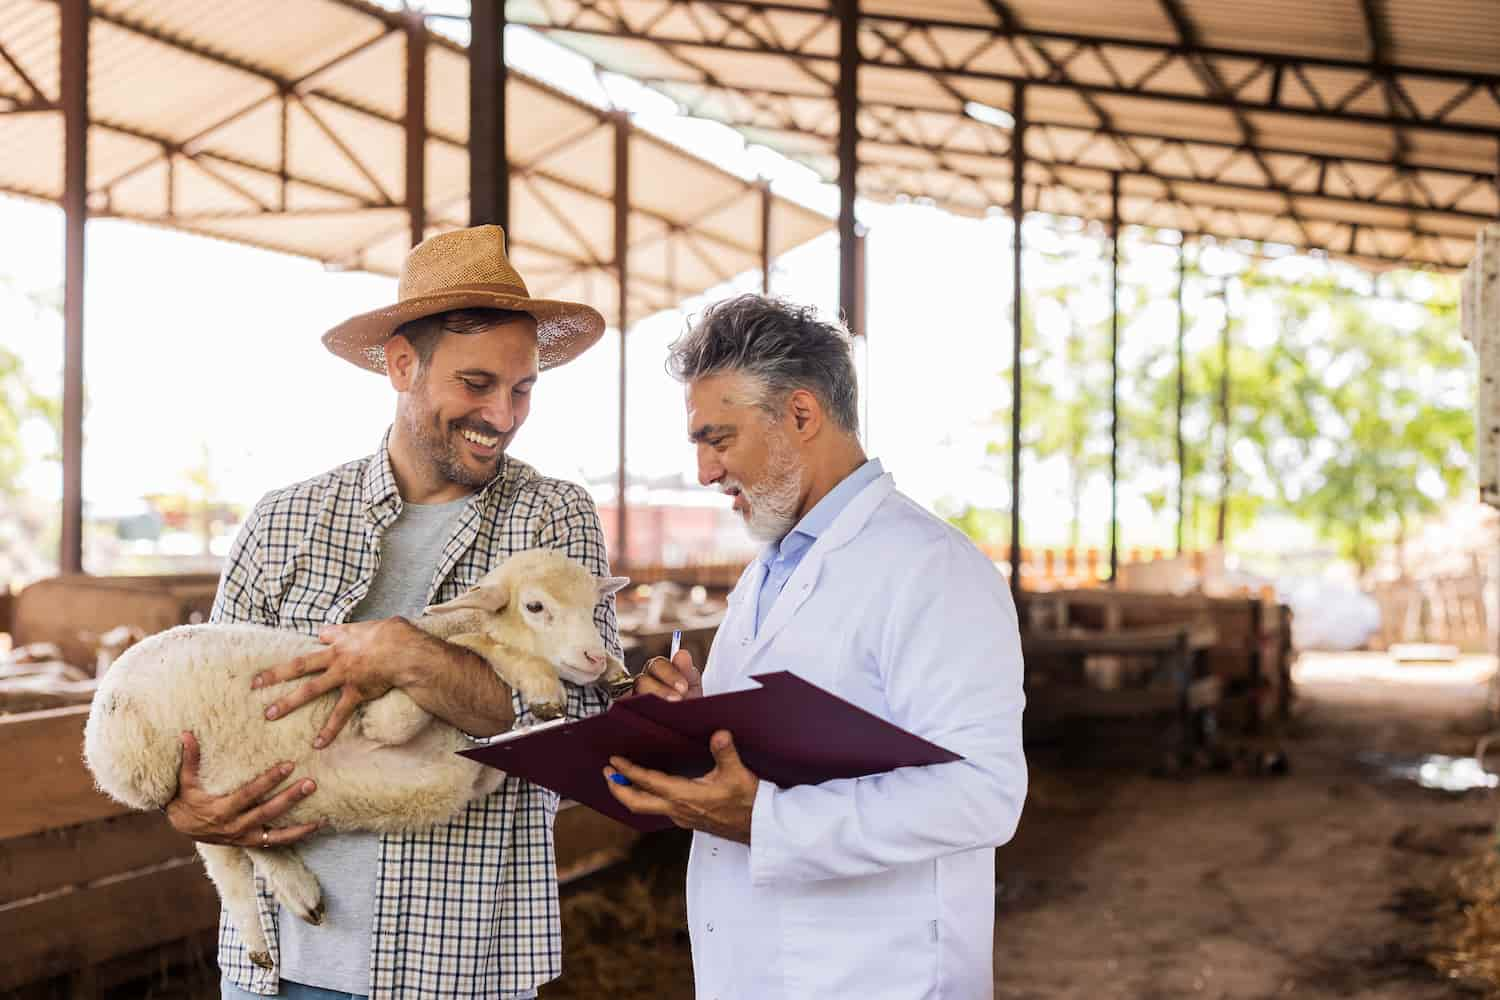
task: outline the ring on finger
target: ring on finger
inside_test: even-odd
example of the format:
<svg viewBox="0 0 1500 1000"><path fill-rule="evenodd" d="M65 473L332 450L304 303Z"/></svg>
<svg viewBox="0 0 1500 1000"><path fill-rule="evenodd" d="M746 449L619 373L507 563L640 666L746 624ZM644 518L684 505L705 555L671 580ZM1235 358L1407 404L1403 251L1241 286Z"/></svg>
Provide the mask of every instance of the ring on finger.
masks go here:
<svg viewBox="0 0 1500 1000"><path fill-rule="evenodd" d="M270 834L269 825L262 827L261 842L260 847L265 848L270 847Z"/></svg>

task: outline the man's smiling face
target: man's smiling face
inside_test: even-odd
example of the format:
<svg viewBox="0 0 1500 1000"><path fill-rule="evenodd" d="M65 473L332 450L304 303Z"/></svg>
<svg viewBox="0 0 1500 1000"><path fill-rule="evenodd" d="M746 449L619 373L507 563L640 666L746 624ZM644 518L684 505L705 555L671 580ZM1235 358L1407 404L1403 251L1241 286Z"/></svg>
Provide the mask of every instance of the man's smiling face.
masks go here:
<svg viewBox="0 0 1500 1000"><path fill-rule="evenodd" d="M438 478L468 487L480 487L496 475L505 450L529 414L530 396L539 372L535 322L528 318L511 319L480 332L466 334L450 333L443 336L407 391L402 413L414 445Z"/></svg>

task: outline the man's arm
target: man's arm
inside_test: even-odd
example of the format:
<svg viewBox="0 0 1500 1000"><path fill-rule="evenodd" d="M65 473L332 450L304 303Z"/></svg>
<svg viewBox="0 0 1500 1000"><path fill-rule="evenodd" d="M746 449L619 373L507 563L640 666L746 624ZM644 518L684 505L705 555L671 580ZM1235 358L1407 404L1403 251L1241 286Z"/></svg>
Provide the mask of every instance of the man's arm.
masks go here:
<svg viewBox="0 0 1500 1000"><path fill-rule="evenodd" d="M326 627L318 637L328 648L259 674L252 682L253 688L303 677L310 678L267 709L267 719L281 718L327 692L342 688L338 702L314 742L315 748L328 745L362 702L378 698L394 687L402 688L421 708L475 738L484 739L510 730L518 718L527 719L522 702L478 655L428 635L402 618L345 624ZM592 501L581 488L566 484L539 533L537 545L560 549L599 576L609 575L602 530ZM576 718L601 712L609 705L608 694L596 687L580 687L564 681L568 716ZM605 597L595 609L595 619L610 654L621 656L612 597Z"/></svg>
<svg viewBox="0 0 1500 1000"><path fill-rule="evenodd" d="M484 738L510 730L514 722L511 690L479 655L427 634L404 618L394 618L329 626L317 638L328 647L257 675L252 681L253 688L303 677L311 677L267 709L267 719L277 719L330 691L341 690L334 709L313 743L316 748L329 745L361 703L379 698L393 688L400 688L427 713L473 736Z"/></svg>
<svg viewBox="0 0 1500 1000"><path fill-rule="evenodd" d="M971 849L1002 844L1015 833L1028 780L1021 741L1022 665L1015 611L1002 577L989 564L954 541L936 546L896 592L880 642L880 666L893 719L908 730L964 756L962 761L784 790L760 781L753 810L750 846L752 881L761 884L862 876Z"/></svg>

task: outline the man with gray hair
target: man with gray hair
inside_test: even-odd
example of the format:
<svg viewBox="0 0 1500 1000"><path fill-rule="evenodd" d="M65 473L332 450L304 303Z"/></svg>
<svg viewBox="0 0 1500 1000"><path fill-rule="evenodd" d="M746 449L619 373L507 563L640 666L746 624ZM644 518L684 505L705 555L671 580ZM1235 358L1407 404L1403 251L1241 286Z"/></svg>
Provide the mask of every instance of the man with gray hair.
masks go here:
<svg viewBox="0 0 1500 1000"><path fill-rule="evenodd" d="M991 997L993 993L994 848L1012 837L1027 790L1021 739L1022 662L1014 605L1003 577L967 539L900 493L878 460L867 460L858 437L857 390L846 333L806 308L747 294L712 306L671 350L668 370L685 385L689 438L696 447L700 481L726 493L764 549L741 577L702 673L686 652L649 663L635 690L674 700L753 687L752 674L788 669L860 707L961 755L961 761L786 789L761 780L742 764L728 731L712 735L715 769L702 779L675 778L616 757L604 774L612 794L632 811L665 816L694 831L687 897L697 995L706 999Z"/></svg>

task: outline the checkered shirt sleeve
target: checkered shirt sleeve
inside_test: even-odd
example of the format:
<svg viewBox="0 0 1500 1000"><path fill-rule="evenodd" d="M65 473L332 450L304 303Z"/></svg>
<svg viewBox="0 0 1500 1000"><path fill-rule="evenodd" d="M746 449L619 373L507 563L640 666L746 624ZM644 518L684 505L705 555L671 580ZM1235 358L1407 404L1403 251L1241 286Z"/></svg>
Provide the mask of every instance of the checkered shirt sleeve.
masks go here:
<svg viewBox="0 0 1500 1000"><path fill-rule="evenodd" d="M526 995L561 973L561 937L553 836L556 794L508 776L498 790L438 827L381 837L371 962L371 999L420 997L487 998ZM259 623L316 634L323 624L345 620L369 588L377 569L380 532L399 515L400 503L384 446L373 456L263 498L245 523L226 561L211 621ZM507 458L503 472L475 496L446 545L428 603L453 599L511 553L540 546L558 548L601 577L609 572L601 525L591 497L580 486L540 476L526 464ZM219 961L226 978L244 990L271 996L280 988L276 971L254 966L232 924L220 917ZM568 715L581 718L608 708L608 696L598 689L566 684ZM594 618L609 651L621 656L613 597L597 606ZM260 918L279 968L275 902L260 884ZM517 722L530 721L527 707L516 698Z"/></svg>

